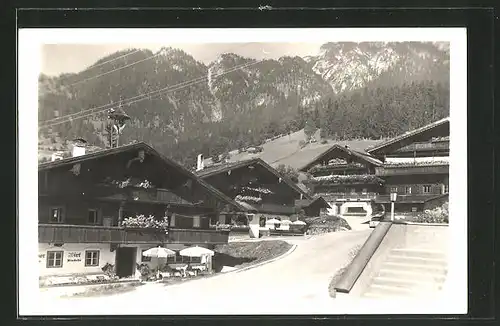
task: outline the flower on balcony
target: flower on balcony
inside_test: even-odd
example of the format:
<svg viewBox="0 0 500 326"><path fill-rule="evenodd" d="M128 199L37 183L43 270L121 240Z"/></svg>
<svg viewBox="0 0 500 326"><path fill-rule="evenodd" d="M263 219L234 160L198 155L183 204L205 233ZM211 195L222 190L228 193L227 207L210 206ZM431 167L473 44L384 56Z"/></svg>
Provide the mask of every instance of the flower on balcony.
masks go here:
<svg viewBox="0 0 500 326"><path fill-rule="evenodd" d="M430 160L426 161L416 161L396 162L391 162L384 164L384 167L402 167L423 166L432 166L449 165L449 161L439 160Z"/></svg>
<svg viewBox="0 0 500 326"><path fill-rule="evenodd" d="M148 189L155 188L155 187L150 181L146 179L132 178L128 178L124 180L112 180L106 179L105 182L118 187L118 188L133 187Z"/></svg>
<svg viewBox="0 0 500 326"><path fill-rule="evenodd" d="M242 189L247 190L260 193L263 194L272 194L274 193L270 190L266 188L258 187L245 187Z"/></svg>
<svg viewBox="0 0 500 326"><path fill-rule="evenodd" d="M251 196L237 195L235 198L236 201L241 201L246 202L250 201L253 202L258 203L262 201L262 198L253 196Z"/></svg>
<svg viewBox="0 0 500 326"><path fill-rule="evenodd" d="M335 159L335 161L331 160L327 165L317 165L308 170L308 173L313 174L317 173L316 172L332 170L330 169L334 168L362 168L365 166L362 164L357 162L353 162L349 163L342 159Z"/></svg>
<svg viewBox="0 0 500 326"><path fill-rule="evenodd" d="M449 141L450 137L449 136L446 136L442 137L434 137L430 140L433 142L445 141Z"/></svg>
<svg viewBox="0 0 500 326"><path fill-rule="evenodd" d="M308 183L319 185L326 184L352 184L356 183L363 184L379 184L384 183L382 179L374 175L370 174L364 174L362 175L334 175L314 177L309 180L308 179Z"/></svg>
<svg viewBox="0 0 500 326"><path fill-rule="evenodd" d="M157 220L154 216L150 215L147 217L144 215L138 215L134 217L129 217L125 218L122 222L122 226L129 228L143 228L164 229L164 230L168 229L168 219L169 218L165 217L161 220Z"/></svg>

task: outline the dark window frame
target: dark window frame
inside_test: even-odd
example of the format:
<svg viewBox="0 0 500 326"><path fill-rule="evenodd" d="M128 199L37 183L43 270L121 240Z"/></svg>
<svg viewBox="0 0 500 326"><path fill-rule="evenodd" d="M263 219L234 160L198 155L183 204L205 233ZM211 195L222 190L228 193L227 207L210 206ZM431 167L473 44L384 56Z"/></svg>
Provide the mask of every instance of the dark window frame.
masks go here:
<svg viewBox="0 0 500 326"><path fill-rule="evenodd" d="M85 258L84 256L85 262L84 260L85 267L94 267L99 266L100 256L100 250L85 250ZM87 254L89 254L90 253L97 253L97 257L96 262L95 264L92 264L92 259L95 257L90 257L91 262L89 265L87 262L87 258L88 260Z"/></svg>
<svg viewBox="0 0 500 326"><path fill-rule="evenodd" d="M54 224L60 223L58 224L64 223L65 217L65 210L63 206L52 206L50 207L49 208L49 223L56 223ZM59 210L59 219L56 221L53 220L53 211L55 210Z"/></svg>
<svg viewBox="0 0 500 326"><path fill-rule="evenodd" d="M423 185L422 188L422 193L425 194L430 194L432 191L432 185L425 184L427 185ZM425 189L429 188L428 189L428 190Z"/></svg>
<svg viewBox="0 0 500 326"><path fill-rule="evenodd" d="M89 208L87 211L87 224L92 225L99 225L100 223L100 218L99 209L95 208ZM95 212L95 221L93 222L90 221L89 217L91 212Z"/></svg>
<svg viewBox="0 0 500 326"><path fill-rule="evenodd" d="M412 194L412 187L410 186L405 186L405 194L410 195Z"/></svg>
<svg viewBox="0 0 500 326"><path fill-rule="evenodd" d="M64 252L63 250L54 250L52 251L47 251L46 256L46 268L63 268ZM55 264L58 259L57 258L56 254L60 254L61 255L60 260L61 261L60 265L57 265ZM50 259L51 260L53 260L54 264L52 265L49 264ZM52 259L51 256L53 253L54 257Z"/></svg>

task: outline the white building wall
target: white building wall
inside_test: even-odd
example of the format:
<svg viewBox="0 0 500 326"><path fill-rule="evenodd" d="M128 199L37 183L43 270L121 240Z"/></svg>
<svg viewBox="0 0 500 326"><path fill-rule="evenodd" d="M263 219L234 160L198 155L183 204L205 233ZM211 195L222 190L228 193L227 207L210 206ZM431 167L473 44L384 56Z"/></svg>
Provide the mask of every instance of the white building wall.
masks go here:
<svg viewBox="0 0 500 326"><path fill-rule="evenodd" d="M60 247L53 246L52 244L43 243L39 243L39 268L40 276L59 276L79 274L103 274L102 267L109 263L115 265L115 252L110 252L110 244L99 243L91 244L64 244ZM53 267L47 268L47 251L63 251L63 262L62 267ZM99 266L85 266L85 250L99 250Z"/></svg>
<svg viewBox="0 0 500 326"><path fill-rule="evenodd" d="M40 276L59 276L86 275L103 274L102 268L108 263L115 266L116 251L110 252L110 244L101 243L89 244L63 244L60 248L46 243L39 243L39 266ZM143 263L148 265L152 268L156 268L158 263L157 258L152 258L150 262L142 262L142 251L155 247L149 244L131 244L129 245L120 245L120 247L133 247L137 248L136 253L136 263ZM47 268L47 251L63 251L63 266ZM99 250L99 266L85 266L85 250ZM165 247L172 250L182 250L188 246L180 244L170 244ZM160 259L160 263L166 263L166 259Z"/></svg>

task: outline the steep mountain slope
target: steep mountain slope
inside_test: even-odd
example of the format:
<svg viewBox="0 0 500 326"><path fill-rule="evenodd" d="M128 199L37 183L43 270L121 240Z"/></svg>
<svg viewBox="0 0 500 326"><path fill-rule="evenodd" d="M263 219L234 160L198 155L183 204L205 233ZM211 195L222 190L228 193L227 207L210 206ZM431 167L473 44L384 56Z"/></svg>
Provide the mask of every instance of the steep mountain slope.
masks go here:
<svg viewBox="0 0 500 326"><path fill-rule="evenodd" d="M297 131L303 128L310 112L314 111L318 126L321 114L328 113L327 99L355 92L361 88L397 87L403 82L435 80L446 80L449 73L449 54L445 44L419 43L342 43L325 43L319 56L303 57L283 57L278 60L257 61L230 53L223 54L207 66L181 50L166 47L156 53L146 50L128 49L103 58L82 72L52 77L39 75L39 134L47 148L56 142L58 148L71 138L84 137L93 145L106 147L106 109L120 107L132 118L120 139L121 144L137 141L146 141L173 158L188 165L192 165L198 152L209 156L250 145L258 145L270 136ZM350 120L349 124L362 128L364 120L359 117L354 99L343 112L341 121ZM377 130L368 134L382 137L388 132L398 132L407 125L394 125L391 130ZM380 119L395 115L379 114ZM336 131L330 130L329 134L334 135ZM376 125L381 126L383 122L378 121ZM365 133L356 136L366 137Z"/></svg>
<svg viewBox="0 0 500 326"><path fill-rule="evenodd" d="M329 82L335 93L354 90L375 83L378 87L395 85L405 82L428 80L445 81L449 80L449 49L446 43L405 42L401 43L393 42L363 42L359 43L349 42L340 42L338 43L326 43L321 48L321 52L318 56L308 58L309 62L313 64L313 70Z"/></svg>

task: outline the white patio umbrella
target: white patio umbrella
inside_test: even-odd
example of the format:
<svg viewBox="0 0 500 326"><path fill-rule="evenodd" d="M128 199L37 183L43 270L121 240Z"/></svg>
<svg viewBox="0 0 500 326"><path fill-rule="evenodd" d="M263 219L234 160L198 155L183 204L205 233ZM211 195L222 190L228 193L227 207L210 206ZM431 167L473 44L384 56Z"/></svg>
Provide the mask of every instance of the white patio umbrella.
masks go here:
<svg viewBox="0 0 500 326"><path fill-rule="evenodd" d="M159 258L166 258L169 256L174 256L176 255L175 251L159 246L158 247L154 247L144 251L142 255L148 257L156 257L158 261L157 272L158 277L159 275Z"/></svg>
<svg viewBox="0 0 500 326"><path fill-rule="evenodd" d="M280 224L285 224L285 225L293 223L289 220L284 220L280 222L282 223Z"/></svg>
<svg viewBox="0 0 500 326"><path fill-rule="evenodd" d="M214 255L214 251L208 249L203 247L195 246L193 247L186 248L180 251L180 255L182 256L193 257L201 257L205 255L212 256Z"/></svg>
<svg viewBox="0 0 500 326"><path fill-rule="evenodd" d="M294 225L306 225L308 224L300 220L297 220L291 223Z"/></svg>
<svg viewBox="0 0 500 326"><path fill-rule="evenodd" d="M201 257L214 256L214 251L210 250L206 248L197 246L192 246L194 247L189 247L184 249L180 251L180 255L182 256L193 257L198 257L202 258L201 262L203 263L203 258ZM211 262L208 268L211 269ZM206 264L208 263L208 259L205 263Z"/></svg>
<svg viewBox="0 0 500 326"><path fill-rule="evenodd" d="M271 219L266 221L266 224L281 224L282 222L280 220L273 218Z"/></svg>

